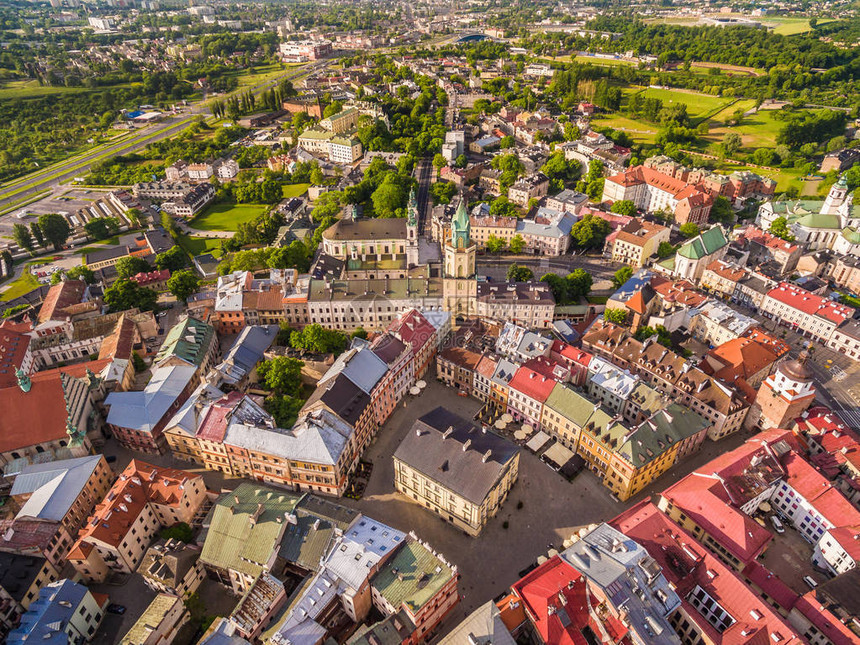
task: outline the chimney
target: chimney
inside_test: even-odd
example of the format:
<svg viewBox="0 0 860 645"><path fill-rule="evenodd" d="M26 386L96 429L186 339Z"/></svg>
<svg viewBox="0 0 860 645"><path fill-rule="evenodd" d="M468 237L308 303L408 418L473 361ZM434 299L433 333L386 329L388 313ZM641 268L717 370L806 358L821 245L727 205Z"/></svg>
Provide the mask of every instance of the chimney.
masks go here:
<svg viewBox="0 0 860 645"><path fill-rule="evenodd" d="M469 439L464 443L462 448L463 452L467 451L471 445L472 442L471 439Z"/></svg>
<svg viewBox="0 0 860 645"><path fill-rule="evenodd" d="M482 463L487 463L491 456L492 452L491 450L487 450L484 454L482 458Z"/></svg>

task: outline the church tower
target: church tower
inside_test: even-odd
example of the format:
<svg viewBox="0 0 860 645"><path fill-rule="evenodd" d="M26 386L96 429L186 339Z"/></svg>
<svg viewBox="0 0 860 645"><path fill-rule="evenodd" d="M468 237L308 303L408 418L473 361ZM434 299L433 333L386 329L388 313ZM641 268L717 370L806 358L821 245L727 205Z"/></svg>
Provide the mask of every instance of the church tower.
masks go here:
<svg viewBox="0 0 860 645"><path fill-rule="evenodd" d="M797 360L791 360L781 363L774 372L765 379L759 389L753 407L750 411L748 426L755 425L762 429L777 428L788 428L792 422L813 404L816 392L811 373L805 364L808 358L808 352L804 349Z"/></svg>
<svg viewBox="0 0 860 645"><path fill-rule="evenodd" d="M406 252L406 259L407 267L417 266L419 262L418 237L418 226L419 214L416 195L414 186L410 192L407 208L407 229Z"/></svg>
<svg viewBox="0 0 860 645"><path fill-rule="evenodd" d="M848 188L846 177L843 174L830 189L821 210L822 214L838 215L840 218L840 224L843 228L850 225L852 200L852 195Z"/></svg>
<svg viewBox="0 0 860 645"><path fill-rule="evenodd" d="M456 213L452 221L451 238L444 243L444 264L443 287L444 309L455 315L474 315L476 307L477 286L476 273L476 245L470 240L470 221L466 208L465 199L461 197Z"/></svg>

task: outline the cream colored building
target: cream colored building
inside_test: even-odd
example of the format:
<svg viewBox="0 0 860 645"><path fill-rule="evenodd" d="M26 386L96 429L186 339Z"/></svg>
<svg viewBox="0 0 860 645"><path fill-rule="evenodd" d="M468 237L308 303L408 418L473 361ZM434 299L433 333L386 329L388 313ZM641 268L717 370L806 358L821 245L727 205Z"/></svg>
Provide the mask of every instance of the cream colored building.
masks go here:
<svg viewBox="0 0 860 645"><path fill-rule="evenodd" d="M172 645L180 629L191 618L181 598L172 595L160 593L150 604L137 621L121 640L119 645Z"/></svg>
<svg viewBox="0 0 860 645"><path fill-rule="evenodd" d="M395 487L398 492L436 514L445 521L473 536L477 536L490 518L498 512L518 476L519 451L516 445L491 432L483 432L471 423L442 408L438 408L417 420L394 454Z"/></svg>
<svg viewBox="0 0 860 645"><path fill-rule="evenodd" d="M612 260L630 265L635 268L643 266L651 256L656 255L661 242L668 242L670 237L670 228L642 220L634 219L618 231L612 245Z"/></svg>
<svg viewBox="0 0 860 645"><path fill-rule="evenodd" d="M358 109L354 108L345 108L340 112L329 117L322 119L319 124L323 128L331 132L339 134L354 130L357 126L360 113Z"/></svg>

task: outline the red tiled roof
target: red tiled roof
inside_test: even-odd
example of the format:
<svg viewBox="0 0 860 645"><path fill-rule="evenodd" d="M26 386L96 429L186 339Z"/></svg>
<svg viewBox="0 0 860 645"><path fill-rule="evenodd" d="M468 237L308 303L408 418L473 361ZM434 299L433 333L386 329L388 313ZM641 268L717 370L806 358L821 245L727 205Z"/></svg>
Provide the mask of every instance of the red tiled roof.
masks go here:
<svg viewBox="0 0 860 645"><path fill-rule="evenodd" d="M103 501L99 503L79 534L78 544L92 538L116 546L121 542L147 503L175 506L181 505L184 494L184 486L186 481L200 477L182 470L158 467L138 460L132 460L111 488Z"/></svg>
<svg viewBox="0 0 860 645"><path fill-rule="evenodd" d="M16 370L22 366L25 357L29 348L30 336L12 329L0 328L0 389L16 385L17 379L15 374Z"/></svg>
<svg viewBox="0 0 860 645"><path fill-rule="evenodd" d="M777 287L768 292L767 296L785 304L808 315L813 315L830 321L839 324L853 317L855 309L835 302L812 293L791 284L783 282Z"/></svg>
<svg viewBox="0 0 860 645"><path fill-rule="evenodd" d="M612 625L606 620L600 627L594 623L594 610L600 602L597 596L592 596L587 590L587 579L576 569L556 555L534 570L512 586L512 591L521 599L526 612L543 642L552 645L589 645L581 631L588 625L598 639L604 628L622 629L613 642L629 643L622 625L616 620ZM567 620L563 619L560 612L550 610L550 606L558 607L563 605ZM559 598L562 594L565 600L561 603Z"/></svg>
<svg viewBox="0 0 860 645"><path fill-rule="evenodd" d="M491 356L483 356L475 368L475 371L487 379L491 379L495 371L498 364Z"/></svg>
<svg viewBox="0 0 860 645"><path fill-rule="evenodd" d="M196 435L198 438L218 442L222 442L226 433L230 414L238 403L245 397L242 393L234 391L230 393L209 407L197 430Z"/></svg>
<svg viewBox="0 0 860 645"><path fill-rule="evenodd" d="M793 608L807 618L821 633L825 637L835 645L858 645L860 639L845 625L816 599L814 591L810 591L799 599Z"/></svg>
<svg viewBox="0 0 860 645"><path fill-rule="evenodd" d="M662 568L662 572L681 598L685 612L694 619L709 641L722 645L800 645L804 642L787 622L759 597L731 570L723 564L689 534L651 503L644 501L613 519L610 524L645 548ZM722 606L735 621L720 633L686 600L697 586Z"/></svg>
<svg viewBox="0 0 860 645"><path fill-rule="evenodd" d="M713 376L731 383L740 378L748 379L759 372L777 361L777 358L767 347L747 338L735 338L709 351L706 355L724 366L720 369L715 370Z"/></svg>
<svg viewBox="0 0 860 645"><path fill-rule="evenodd" d="M555 379L546 376L528 367L522 366L517 371L509 384L509 388L518 390L527 396L542 403L545 402L555 385Z"/></svg>
<svg viewBox="0 0 860 645"><path fill-rule="evenodd" d="M50 320L62 319L63 310L73 305L80 303L87 287L85 281L75 280L66 280L52 286L49 290L38 316L38 322L43 323Z"/></svg>
<svg viewBox="0 0 860 645"><path fill-rule="evenodd" d="M743 334L743 337L753 340L766 347L779 358L788 353L790 348L787 343L769 334L760 327L752 327Z"/></svg>
<svg viewBox="0 0 860 645"><path fill-rule="evenodd" d="M140 272L129 279L141 286L165 281L170 278L171 274L169 270L165 269L163 270L158 270L147 272Z"/></svg>
<svg viewBox="0 0 860 645"><path fill-rule="evenodd" d="M799 598L798 594L791 589L777 576L757 561L753 561L742 571L743 575L786 610L790 610Z"/></svg>
<svg viewBox="0 0 860 645"><path fill-rule="evenodd" d="M392 321L387 330L396 334L403 342L411 345L414 355L431 339L436 335L436 328L416 309L412 309L404 314L400 319Z"/></svg>

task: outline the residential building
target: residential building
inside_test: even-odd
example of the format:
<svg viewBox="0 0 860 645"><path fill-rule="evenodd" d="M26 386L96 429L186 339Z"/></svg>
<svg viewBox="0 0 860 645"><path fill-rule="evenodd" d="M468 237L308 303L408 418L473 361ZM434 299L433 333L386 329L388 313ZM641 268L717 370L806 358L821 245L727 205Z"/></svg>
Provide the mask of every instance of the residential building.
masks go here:
<svg viewBox="0 0 860 645"><path fill-rule="evenodd" d="M206 490L203 478L184 471L158 467L133 459L111 488L81 531L68 559L74 568L87 580L103 582L111 572L132 573L136 571L152 539L160 529L182 522L190 524L206 498Z"/></svg>
<svg viewBox="0 0 860 645"><path fill-rule="evenodd" d="M140 286L156 292L167 291L167 282L171 276L170 271L166 269L164 270L156 270L148 272L140 272L131 277L130 280Z"/></svg>
<svg viewBox="0 0 860 645"><path fill-rule="evenodd" d="M832 348L839 353L849 357L855 360L860 360L860 321L852 318L841 323L832 333L828 346Z"/></svg>
<svg viewBox="0 0 860 645"><path fill-rule="evenodd" d="M31 337L24 331L29 329L29 325L23 325L16 329L7 323L0 325L0 389L17 385L16 372L20 369L24 375L31 375L35 370L35 362L30 347Z"/></svg>
<svg viewBox="0 0 860 645"><path fill-rule="evenodd" d="M411 309L404 312L388 326L388 330L403 342L411 346L413 359L413 371L416 379L421 379L432 362L442 341L447 335L446 329L437 329L418 309Z"/></svg>
<svg viewBox="0 0 860 645"><path fill-rule="evenodd" d="M69 643L82 644L92 640L104 617L109 600L107 594L93 594L84 585L65 579L48 585L39 592L39 598L33 602L26 613L22 615L20 625L9 634L5 642L12 644L18 644L36 642Z"/></svg>
<svg viewBox="0 0 860 645"><path fill-rule="evenodd" d="M283 582L265 571L259 575L250 588L240 600L230 617L230 622L236 626L236 631L239 636L256 642L263 629L269 625L276 614L280 611L287 599L287 593Z"/></svg>
<svg viewBox="0 0 860 645"><path fill-rule="evenodd" d="M310 60L318 60L331 54L332 50L332 43L327 41L301 40L299 41L288 41L280 43L279 48L280 55L287 62L304 62Z"/></svg>
<svg viewBox="0 0 860 645"><path fill-rule="evenodd" d="M546 204L547 208L568 213L572 213L576 215L580 215L583 209L588 204L588 199L587 195L569 189L565 189L553 196L547 198Z"/></svg>
<svg viewBox="0 0 860 645"><path fill-rule="evenodd" d="M632 201L639 210L651 212L664 211L673 215L676 223L680 225L688 222L700 225L707 223L710 211L713 204L713 197L707 192L672 176L664 174L655 169L640 165L615 175L606 178L601 201L608 202L627 200Z"/></svg>
<svg viewBox="0 0 860 645"><path fill-rule="evenodd" d="M854 317L855 310L847 305L843 305L805 290L792 284L784 282L767 292L761 304L761 311L764 315L777 321L782 325L793 329L807 337L827 345L836 328L844 322Z"/></svg>
<svg viewBox="0 0 860 645"><path fill-rule="evenodd" d="M520 179L508 188L508 199L513 203L525 208L531 199L539 199L547 195L549 184L549 178L540 171L534 174Z"/></svg>
<svg viewBox="0 0 860 645"><path fill-rule="evenodd" d="M289 516L293 513L301 497L286 491L244 481L233 491L222 496L216 503L205 521L206 536L200 560L210 576L218 580L236 595L244 595L262 573L271 571L277 559L279 547L288 525Z"/></svg>
<svg viewBox="0 0 860 645"><path fill-rule="evenodd" d="M119 645L169 645L174 642L181 627L190 620L190 615L185 606L182 598L169 594L159 593L153 600L122 639Z"/></svg>
<svg viewBox="0 0 860 645"><path fill-rule="evenodd" d="M110 406L106 421L118 441L128 448L158 455L167 447L163 435L164 428L173 415L188 398L196 386L198 371L197 366L187 365L173 365L155 369L151 379L143 391L117 392L110 393L105 400L105 405Z"/></svg>
<svg viewBox="0 0 860 645"><path fill-rule="evenodd" d="M96 504L102 500L113 481L113 473L102 455L92 455L73 459L65 459L25 466L15 478L9 496L12 506L17 512L12 519L0 520L0 531L8 537L0 546L0 550L15 553L39 553L58 568L62 567L78 533L87 520Z"/></svg>
<svg viewBox="0 0 860 645"><path fill-rule="evenodd" d="M402 263L402 270L418 264L418 239L417 224L407 218L367 219L341 218L325 231L322 236L322 245L323 253L339 259L365 262L372 261L394 260ZM376 276L368 276L372 279Z"/></svg>
<svg viewBox="0 0 860 645"><path fill-rule="evenodd" d="M148 587L157 593L170 594L182 599L186 598L197 590L205 575L202 565L199 561L200 550L196 545L192 546L171 538L166 540L162 539L153 544L145 553L137 570Z"/></svg>
<svg viewBox="0 0 860 645"><path fill-rule="evenodd" d="M320 127L337 134L345 133L354 130L357 126L360 113L356 108L346 107L339 112L323 119L319 123Z"/></svg>
<svg viewBox="0 0 860 645"><path fill-rule="evenodd" d="M452 611L459 601L458 581L459 577L457 567L447 562L443 556L438 554L427 544L420 541L413 532L370 580L372 603L385 617L404 614L412 628L410 638L402 641L410 645L429 641L438 625Z"/></svg>
<svg viewBox="0 0 860 645"><path fill-rule="evenodd" d="M501 284L486 282L480 282L475 285L473 312L479 317L497 321L509 321L532 328L548 328L552 325L555 300L552 291L546 283L538 282L522 282Z"/></svg>
<svg viewBox="0 0 860 645"><path fill-rule="evenodd" d="M439 641L439 645L515 645L516 641L511 634L502 618L501 612L495 602L489 601L479 607L449 632Z"/></svg>
<svg viewBox="0 0 860 645"><path fill-rule="evenodd" d="M783 645L801 645L804 641L778 612L748 587L738 575L699 545L689 531L662 513L650 502L644 501L610 521L610 525L631 540L642 545L650 557L648 562L652 570L660 571L682 602L668 617L672 629L681 643L699 642L726 645L730 643L754 644L767 642Z"/></svg>
<svg viewBox="0 0 860 645"><path fill-rule="evenodd" d="M633 219L626 225L618 230L611 244L611 260L624 263L636 268L646 265L651 257L656 255L661 242L669 242L670 228L643 220Z"/></svg>
<svg viewBox="0 0 860 645"><path fill-rule="evenodd" d="M41 589L59 579L61 575L59 569L42 557L0 552L0 638L5 639L10 631L21 624L21 616L27 611L31 604L39 598Z"/></svg>
<svg viewBox="0 0 860 645"><path fill-rule="evenodd" d="M717 300L710 300L697 309L697 314L693 318L690 329L693 336L710 346L719 346L730 341L740 338L748 331L758 325L757 320L732 309L729 305Z"/></svg>
<svg viewBox="0 0 860 645"><path fill-rule="evenodd" d="M483 432L471 423L442 408L437 408L416 421L394 454L395 487L398 491L436 513L445 520L473 536L477 536L490 517L496 514L518 476L519 452L515 445L490 432Z"/></svg>
<svg viewBox="0 0 860 645"><path fill-rule="evenodd" d="M449 347L440 352L437 356L437 376L443 383L449 387L455 388L466 395L472 395L475 378L475 370L483 355L467 348L459 347Z"/></svg>
<svg viewBox="0 0 860 645"><path fill-rule="evenodd" d="M196 368L195 380L198 384L206 374L207 375L217 359L219 347L218 339L214 327L192 317L186 317L171 328L168 332L152 364L160 368L175 366L191 366Z"/></svg>
<svg viewBox="0 0 860 645"><path fill-rule="evenodd" d="M540 428L543 406L556 384L553 378L524 365L518 369L508 384L507 412L513 416L515 420L529 425L536 430Z"/></svg>

